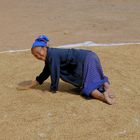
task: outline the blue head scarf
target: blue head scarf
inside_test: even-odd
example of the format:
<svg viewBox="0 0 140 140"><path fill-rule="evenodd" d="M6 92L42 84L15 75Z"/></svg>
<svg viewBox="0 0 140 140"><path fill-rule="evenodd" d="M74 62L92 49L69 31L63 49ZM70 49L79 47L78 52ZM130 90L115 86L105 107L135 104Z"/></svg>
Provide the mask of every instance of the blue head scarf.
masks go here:
<svg viewBox="0 0 140 140"><path fill-rule="evenodd" d="M35 38L34 44L33 42L32 48L34 48L38 46L43 47L47 46L47 42L49 41L48 37L44 35L40 35L36 40Z"/></svg>

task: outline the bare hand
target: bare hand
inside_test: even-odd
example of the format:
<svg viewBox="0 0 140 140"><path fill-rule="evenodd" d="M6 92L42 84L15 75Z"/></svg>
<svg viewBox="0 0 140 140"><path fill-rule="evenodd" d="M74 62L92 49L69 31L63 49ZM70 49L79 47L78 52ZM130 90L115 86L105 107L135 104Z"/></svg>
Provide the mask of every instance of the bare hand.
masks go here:
<svg viewBox="0 0 140 140"><path fill-rule="evenodd" d="M17 90L27 90L32 88L36 86L37 84L38 86L38 82L35 80L33 81L27 81L22 83L18 85Z"/></svg>

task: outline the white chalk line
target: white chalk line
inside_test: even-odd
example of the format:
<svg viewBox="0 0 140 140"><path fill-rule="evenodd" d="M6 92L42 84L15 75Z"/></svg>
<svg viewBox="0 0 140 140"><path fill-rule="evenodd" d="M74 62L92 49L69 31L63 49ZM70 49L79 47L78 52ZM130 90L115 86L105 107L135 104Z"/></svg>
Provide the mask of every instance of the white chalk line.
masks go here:
<svg viewBox="0 0 140 140"><path fill-rule="evenodd" d="M56 46L56 48L69 48L84 47L97 47L102 46L100 47L105 46L107 46L105 47L110 46L117 46L132 45L139 45L140 43L111 43L105 44L97 43L90 41L85 41L87 42L72 44L63 45L59 46ZM22 52L28 51L31 49L25 49L21 50L15 50L1 51L0 53L7 53Z"/></svg>

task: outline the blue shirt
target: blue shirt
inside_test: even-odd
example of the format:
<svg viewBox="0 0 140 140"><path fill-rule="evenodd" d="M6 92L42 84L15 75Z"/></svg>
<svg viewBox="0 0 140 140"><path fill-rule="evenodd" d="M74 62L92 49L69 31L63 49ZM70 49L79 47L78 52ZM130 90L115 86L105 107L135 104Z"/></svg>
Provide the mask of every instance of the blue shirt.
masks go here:
<svg viewBox="0 0 140 140"><path fill-rule="evenodd" d="M83 75L84 65L85 59L88 53L92 51L87 50L75 49L69 49L51 48L47 48L47 54L44 68L40 75L36 77L36 79L41 85L50 75L51 79L51 83L50 90L54 91L58 90L59 79L61 78L62 80L72 84L75 86L80 87L82 87L83 83Z"/></svg>

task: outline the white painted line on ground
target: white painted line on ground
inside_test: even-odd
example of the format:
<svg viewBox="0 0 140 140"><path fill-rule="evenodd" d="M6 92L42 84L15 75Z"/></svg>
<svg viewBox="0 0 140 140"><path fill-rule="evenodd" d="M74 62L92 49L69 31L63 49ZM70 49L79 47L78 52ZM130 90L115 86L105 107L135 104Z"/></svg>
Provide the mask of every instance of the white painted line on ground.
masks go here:
<svg viewBox="0 0 140 140"><path fill-rule="evenodd" d="M86 42L74 44L70 44L58 46L55 47L60 48L69 48L84 47L88 47L103 46L117 46L132 45L139 45L140 43L111 43L105 44L97 43L90 41L86 41ZM28 51L31 49L25 49L21 50L15 50L1 51L0 53L6 53L21 52Z"/></svg>
<svg viewBox="0 0 140 140"><path fill-rule="evenodd" d="M130 45L135 45L140 44L140 43L111 43L105 44L97 43L90 41L86 41L88 42L74 44L70 44L66 45L58 46L60 48L70 48L83 46L84 47L88 47L101 46L117 46Z"/></svg>
<svg viewBox="0 0 140 140"><path fill-rule="evenodd" d="M2 51L0 53L10 53L19 52L23 52L31 50L32 49L24 49L22 50L14 50Z"/></svg>

